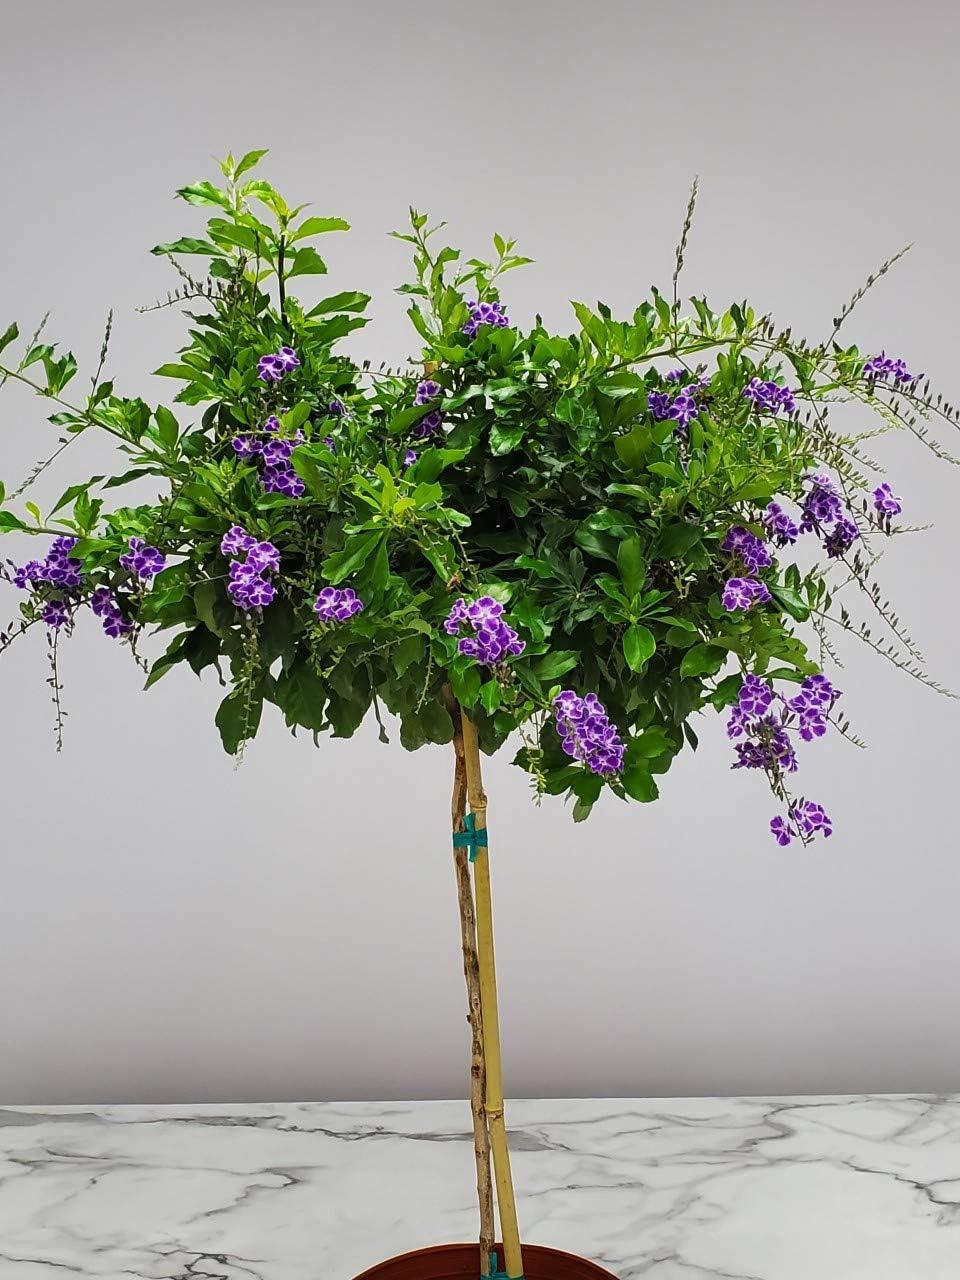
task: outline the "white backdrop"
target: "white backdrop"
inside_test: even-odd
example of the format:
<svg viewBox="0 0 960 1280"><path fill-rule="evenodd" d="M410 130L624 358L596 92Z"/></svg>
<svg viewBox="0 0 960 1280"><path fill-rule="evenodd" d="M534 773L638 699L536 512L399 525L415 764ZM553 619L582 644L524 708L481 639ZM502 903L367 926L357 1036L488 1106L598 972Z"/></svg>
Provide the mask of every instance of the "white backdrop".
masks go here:
<svg viewBox="0 0 960 1280"><path fill-rule="evenodd" d="M917 246L849 324L864 348L888 348L958 392L955 130L958 15L954 5L824 4L353 3L34 3L6 13L0 68L4 155L2 326L53 310L50 326L91 369L108 306L117 312L109 366L122 387L157 401L172 384L147 376L177 345L177 313L134 314L175 282L150 245L201 228L200 215L170 200L174 187L212 173L211 155L270 145L266 173L291 196L353 221L355 231L327 246L329 292L349 286L375 294L375 321L352 346L378 360L417 353L394 287L406 274L402 247L385 236L413 203L449 220L451 235L475 253L495 229L515 236L538 263L506 280L510 315L564 325L571 297L630 310L651 282L667 283L689 181L699 172L703 193L687 259L687 285L722 304L745 295L816 338L864 275L908 239ZM44 653L31 636L0 658L3 763L0 1101L32 1102L450 1096L465 1092L467 1044L448 829L449 753L381 747L369 725L350 743L293 739L270 717L239 771L222 754L212 720L219 689L178 670L145 695L133 666L89 624L65 648L66 750L54 755ZM806 851L778 850L765 831L772 804L759 779L734 772L719 718L703 718L701 751L677 762L655 807L605 803L580 827L555 800L536 810L507 756L487 766L508 1089L517 1094L623 1094L957 1089L958 1085L956 755L958 707L845 644L845 708L872 748L860 753L837 739L804 751L805 788L835 815L836 836ZM939 676L956 678L958 474L898 440L887 453L910 519L937 527L891 546L884 579ZM13 486L54 439L39 404L6 388L0 401L0 475ZM45 486L45 498L106 457L102 444L84 439Z"/></svg>

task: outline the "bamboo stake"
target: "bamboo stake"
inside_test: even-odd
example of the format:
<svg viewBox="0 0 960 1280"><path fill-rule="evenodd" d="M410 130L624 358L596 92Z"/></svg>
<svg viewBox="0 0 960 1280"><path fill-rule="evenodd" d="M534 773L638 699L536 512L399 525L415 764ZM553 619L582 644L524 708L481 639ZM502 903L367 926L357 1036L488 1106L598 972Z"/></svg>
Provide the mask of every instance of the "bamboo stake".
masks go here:
<svg viewBox="0 0 960 1280"><path fill-rule="evenodd" d="M492 904L488 850L486 846L476 848L474 867L477 925L477 942L486 1065L486 1116L489 1127L506 1272L508 1280L523 1280L523 1263L505 1123L492 915ZM462 730L468 799L477 830L485 830L487 802L482 780L480 757L475 726L466 712L461 712Z"/></svg>
<svg viewBox="0 0 960 1280"><path fill-rule="evenodd" d="M480 1253L480 1275L486 1274L495 1239L495 1221L490 1159L490 1139L485 1110L486 1074L475 913L467 849L455 847L453 851L457 884L464 972L468 999L467 1019L472 1031L471 1062L471 1101L480 1221L479 1245ZM451 809L452 829L454 833L462 831L466 809L467 787L460 707L449 685L444 685L442 692L444 702L453 723L454 733L455 770Z"/></svg>

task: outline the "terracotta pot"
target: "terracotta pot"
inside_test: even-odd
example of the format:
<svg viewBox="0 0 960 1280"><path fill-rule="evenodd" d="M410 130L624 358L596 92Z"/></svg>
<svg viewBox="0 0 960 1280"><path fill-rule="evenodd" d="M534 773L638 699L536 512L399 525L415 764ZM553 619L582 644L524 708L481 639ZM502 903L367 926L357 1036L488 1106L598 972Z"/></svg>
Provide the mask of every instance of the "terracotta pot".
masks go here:
<svg viewBox="0 0 960 1280"><path fill-rule="evenodd" d="M450 1244L423 1249L402 1255L377 1265L363 1273L355 1280L478 1280L479 1252L477 1244ZM533 1245L523 1245L524 1280L618 1280L611 1273L590 1262L559 1250ZM502 1252L498 1248L499 1266L503 1266Z"/></svg>

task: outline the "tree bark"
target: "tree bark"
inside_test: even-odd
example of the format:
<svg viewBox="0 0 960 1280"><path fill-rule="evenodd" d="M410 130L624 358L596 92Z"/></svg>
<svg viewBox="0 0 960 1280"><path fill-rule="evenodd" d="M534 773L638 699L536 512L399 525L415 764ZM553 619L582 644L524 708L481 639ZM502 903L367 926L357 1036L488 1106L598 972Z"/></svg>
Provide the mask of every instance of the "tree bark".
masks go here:
<svg viewBox="0 0 960 1280"><path fill-rule="evenodd" d="M475 850L474 877L476 901L477 943L486 1071L485 1108L493 1159L506 1274L510 1280L523 1280L522 1255L505 1123L492 915L492 905L488 849L484 843ZM486 830L487 797L483 787L479 749L475 727L466 712L460 711L469 806L475 818L477 832Z"/></svg>
<svg viewBox="0 0 960 1280"><path fill-rule="evenodd" d="M457 886L464 973L468 1000L467 1018L472 1034L470 1080L470 1089L480 1222L480 1275L486 1275L495 1241L495 1225L491 1162L490 1137L486 1112L486 1076L476 919L467 849L453 848ZM455 763L451 809L452 829L454 833L462 832L467 800L467 778L463 740L461 710L448 684L443 689L444 702L453 722Z"/></svg>

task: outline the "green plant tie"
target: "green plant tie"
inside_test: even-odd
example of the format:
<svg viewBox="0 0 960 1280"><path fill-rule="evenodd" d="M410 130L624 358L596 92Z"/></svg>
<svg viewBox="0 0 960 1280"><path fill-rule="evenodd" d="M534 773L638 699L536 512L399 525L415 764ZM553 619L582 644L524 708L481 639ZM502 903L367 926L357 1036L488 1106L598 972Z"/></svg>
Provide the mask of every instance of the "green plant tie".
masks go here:
<svg viewBox="0 0 960 1280"><path fill-rule="evenodd" d="M496 1253L489 1254L489 1269L487 1273L480 1277L480 1280L509 1280L506 1272L498 1269L498 1259ZM518 1279L523 1280L523 1276ZM483 836L487 833L482 832Z"/></svg>
<svg viewBox="0 0 960 1280"><path fill-rule="evenodd" d="M477 829L475 816L471 811L464 819L464 831L453 833L453 848L466 848L469 852L469 862L475 862L478 849L488 847L488 834L486 828ZM491 1277L496 1273L491 1272Z"/></svg>

